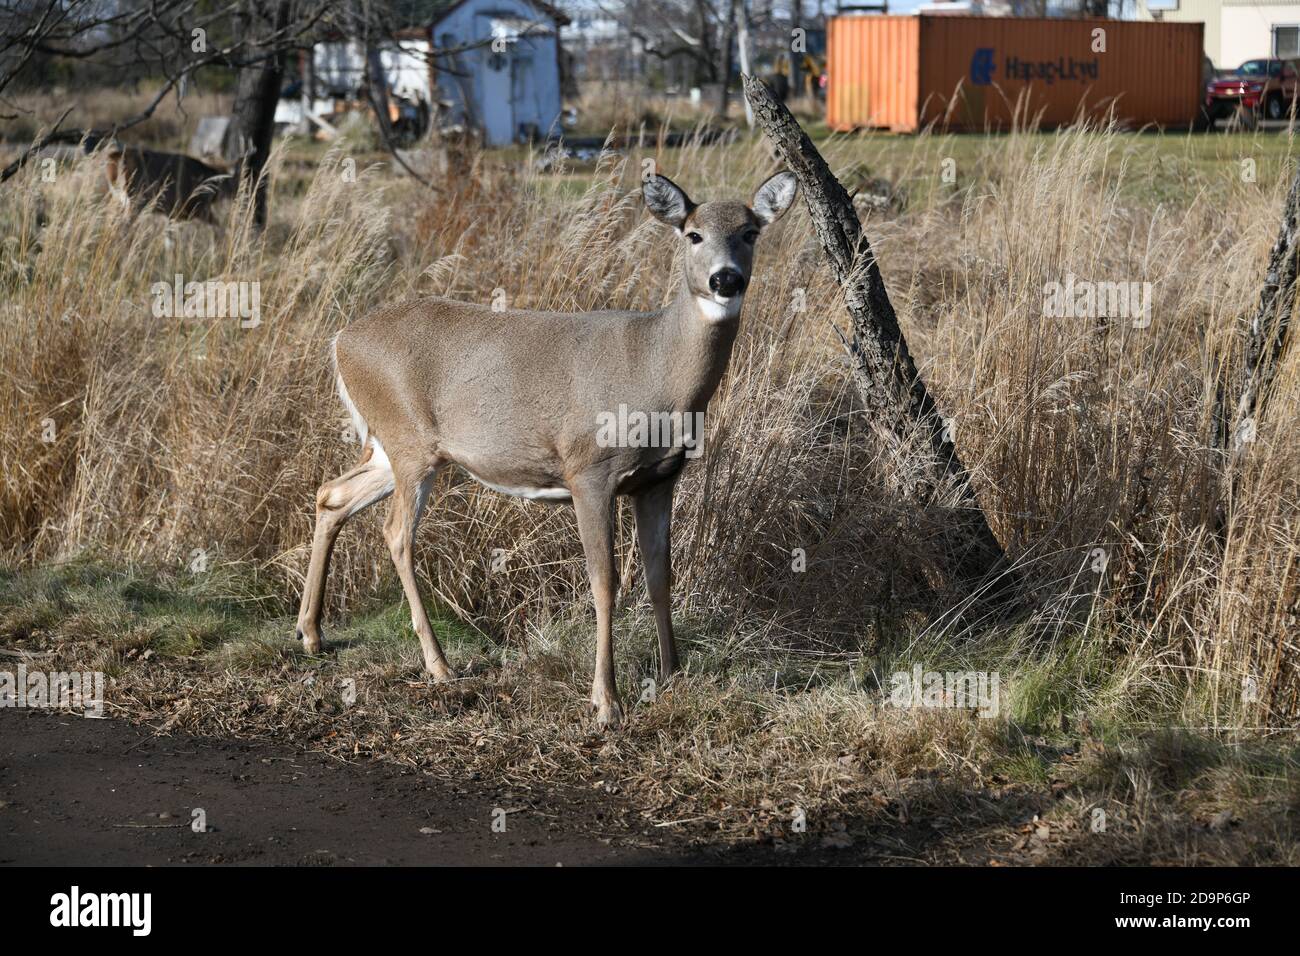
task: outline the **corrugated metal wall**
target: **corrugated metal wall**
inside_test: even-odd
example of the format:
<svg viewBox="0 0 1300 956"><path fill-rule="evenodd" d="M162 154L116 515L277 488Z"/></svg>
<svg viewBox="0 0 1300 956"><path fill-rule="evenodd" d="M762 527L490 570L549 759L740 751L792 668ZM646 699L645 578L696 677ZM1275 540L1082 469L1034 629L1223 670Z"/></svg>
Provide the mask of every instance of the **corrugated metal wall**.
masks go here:
<svg viewBox="0 0 1300 956"><path fill-rule="evenodd" d="M918 17L846 17L832 18L828 31L828 125L841 130L865 126L905 130L915 128L920 70ZM862 28L868 20L871 27Z"/></svg>
<svg viewBox="0 0 1300 956"><path fill-rule="evenodd" d="M1087 117L1102 118L1113 104L1117 118L1130 125L1187 125L1195 115L1201 94L1202 25L1124 21L935 16L907 17L849 16L832 19L828 48L828 123L834 130L874 127L910 132L933 122L944 129L1006 129L1016 117L1054 126L1075 122L1082 106Z"/></svg>

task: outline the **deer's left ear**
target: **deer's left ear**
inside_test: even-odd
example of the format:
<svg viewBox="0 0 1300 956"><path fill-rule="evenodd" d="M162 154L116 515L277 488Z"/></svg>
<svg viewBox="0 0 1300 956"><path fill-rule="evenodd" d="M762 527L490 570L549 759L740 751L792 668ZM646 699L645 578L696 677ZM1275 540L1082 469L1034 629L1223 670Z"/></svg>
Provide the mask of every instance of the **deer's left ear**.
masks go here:
<svg viewBox="0 0 1300 956"><path fill-rule="evenodd" d="M774 175L761 185L754 195L751 207L761 225L765 227L776 221L788 211L797 193L797 180L794 174L787 170Z"/></svg>

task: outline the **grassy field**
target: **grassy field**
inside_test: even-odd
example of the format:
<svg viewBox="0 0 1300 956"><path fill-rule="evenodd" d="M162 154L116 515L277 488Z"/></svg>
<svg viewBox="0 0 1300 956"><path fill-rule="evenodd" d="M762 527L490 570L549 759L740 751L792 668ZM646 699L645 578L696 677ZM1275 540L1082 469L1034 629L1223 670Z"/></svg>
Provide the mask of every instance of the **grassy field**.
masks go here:
<svg viewBox="0 0 1300 956"><path fill-rule="evenodd" d="M324 657L306 657L291 639L296 593L307 559L315 488L351 463L325 355L329 336L380 302L422 292L541 308L653 307L676 288L674 241L639 210L637 153L541 174L523 151L476 155L434 195L388 171L370 143L284 148L272 167L273 224L257 236L234 205L222 226L125 222L89 163L44 182L37 167L0 192L0 411L5 483L0 495L0 649L39 661L107 671L111 714L206 733L284 736L341 755L372 755L449 775L480 773L533 782L580 780L620 788L652 819L709 839L791 841L798 814L826 845L882 841L884 857L975 862L1295 862L1298 565L1300 458L1289 439L1299 400L1294 352L1287 357L1220 536L1213 531L1221 484L1208 441L1215 384L1235 360L1295 158L1285 133L1184 136L1093 131L1001 136L821 137L821 146L847 186L863 195L862 212L914 355L953 424L985 509L1023 577L1015 614L992 619L945 576L942 503L919 507L898 493L896 464L857 414L835 328L845 316L801 208L764 239L731 371L709 412L708 454L684 477L676 508L676 600L687 674L649 695L653 633L625 514L617 662L629 726L609 738L593 735L584 710L592 650L589 597L571 512L502 498L447 475L420 533L420 575L460 682L426 684L374 510L345 529L332 571ZM764 143L749 141L650 154L697 199L747 194L773 166ZM154 318L149 287L174 275L260 283L261 325ZM1152 324L1044 316L1043 285L1067 277L1153 283ZM953 707L890 706L890 679L919 665L927 671L996 673L1003 693L995 717Z"/></svg>
<svg viewBox="0 0 1300 956"><path fill-rule="evenodd" d="M0 632L6 646L24 650L28 667L102 669L110 680L109 714L168 730L275 739L349 759L376 757L448 778L496 781L525 788L559 783L601 787L627 797L647 820L703 843L759 842L779 851L830 847L863 854L882 862L1123 864L1297 864L1293 817L1300 752L1290 737L1179 725L1133 663L1114 667L1100 635L1031 656L1022 635L1006 635L974 652L938 643L912 647L900 667L917 658L936 670L988 667L1006 682L1001 712L991 720L965 710L907 710L888 705L891 654L815 653L752 627L721 632L689 619L680 638L687 672L652 700L634 691L655 672L653 618L632 608L620 620L620 682L630 689L630 723L616 735L592 733L585 703L590 671L590 621L577 609L516 645L501 645L445 612L433 622L462 677L452 685L432 685L423 678L398 588L383 587L331 631L332 650L309 659L286 636L293 623L277 585L253 568L223 565L199 575L83 559L39 570L0 573Z"/></svg>

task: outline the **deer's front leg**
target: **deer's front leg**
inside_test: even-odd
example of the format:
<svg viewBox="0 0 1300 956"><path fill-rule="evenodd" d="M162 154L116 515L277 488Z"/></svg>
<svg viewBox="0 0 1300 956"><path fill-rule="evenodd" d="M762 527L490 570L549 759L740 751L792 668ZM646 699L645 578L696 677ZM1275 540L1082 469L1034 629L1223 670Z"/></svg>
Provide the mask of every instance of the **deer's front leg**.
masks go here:
<svg viewBox="0 0 1300 956"><path fill-rule="evenodd" d="M637 495L634 499L637 532L648 591L654 610L660 650L659 680L664 684L678 668L678 657L674 639L671 616L671 513L674 481L669 479Z"/></svg>
<svg viewBox="0 0 1300 956"><path fill-rule="evenodd" d="M621 722L622 712L618 701L613 656L612 621L616 587L613 520L615 500L611 489L602 486L573 488L572 493L580 535L585 553L597 618L597 648L591 702L596 712L597 723L602 728L615 728Z"/></svg>

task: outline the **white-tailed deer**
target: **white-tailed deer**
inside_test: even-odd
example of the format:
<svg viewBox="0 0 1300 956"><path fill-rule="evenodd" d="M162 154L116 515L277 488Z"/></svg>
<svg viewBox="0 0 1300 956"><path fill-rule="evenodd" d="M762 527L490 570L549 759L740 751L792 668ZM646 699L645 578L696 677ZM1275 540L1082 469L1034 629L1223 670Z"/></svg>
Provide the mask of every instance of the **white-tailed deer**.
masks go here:
<svg viewBox="0 0 1300 956"><path fill-rule="evenodd" d="M595 601L597 644L592 700L600 726L616 726L621 719L613 659L612 619L616 585L614 522L617 495L633 498L639 546L658 633L662 681L678 667L670 610L670 522L673 487L692 443L679 434L673 442L605 441L599 431L621 407L690 423L702 416L729 362L759 232L785 214L797 193L794 175L785 171L770 178L756 191L751 208L740 202L693 203L679 187L662 175L646 179L642 192L649 212L675 229L684 247L684 280L672 305L652 312L604 311L569 314L491 308L439 298L426 298L379 310L347 326L333 341L338 389L363 445L360 464L318 490L316 524L297 626L305 650L313 654L321 648L320 618L330 555L341 526L349 517L391 494L394 499L384 532L421 642L425 667L438 681L451 678L451 670L425 613L413 568L412 547L417 526L439 468L454 464L491 489L535 500L573 503Z"/></svg>
<svg viewBox="0 0 1300 956"><path fill-rule="evenodd" d="M199 219L215 225L212 207L217 200L234 196L239 188L239 165L231 170L222 170L186 155L156 151L133 146L113 144L106 151L106 174L112 190L134 213L150 208L173 219Z"/></svg>

